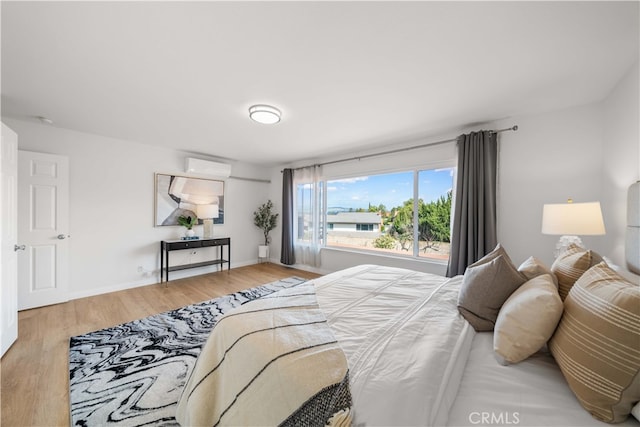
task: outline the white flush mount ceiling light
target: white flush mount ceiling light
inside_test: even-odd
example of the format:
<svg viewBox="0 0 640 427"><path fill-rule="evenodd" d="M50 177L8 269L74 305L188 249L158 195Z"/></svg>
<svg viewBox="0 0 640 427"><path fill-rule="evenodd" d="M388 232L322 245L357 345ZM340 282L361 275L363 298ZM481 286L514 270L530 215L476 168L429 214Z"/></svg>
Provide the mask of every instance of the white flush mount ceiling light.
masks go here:
<svg viewBox="0 0 640 427"><path fill-rule="evenodd" d="M259 123L264 124L275 124L279 122L281 118L281 111L273 106L265 105L254 105L249 108L249 115L251 119Z"/></svg>

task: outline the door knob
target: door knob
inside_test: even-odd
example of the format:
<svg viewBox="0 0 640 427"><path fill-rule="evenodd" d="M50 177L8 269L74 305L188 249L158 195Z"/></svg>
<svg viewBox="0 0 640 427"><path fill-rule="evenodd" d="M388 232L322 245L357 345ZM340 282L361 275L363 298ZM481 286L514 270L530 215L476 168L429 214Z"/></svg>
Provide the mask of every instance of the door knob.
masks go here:
<svg viewBox="0 0 640 427"><path fill-rule="evenodd" d="M57 234L57 238L61 240L64 240L67 236L63 234L59 234L58 236Z"/></svg>
<svg viewBox="0 0 640 427"><path fill-rule="evenodd" d="M14 247L14 251L23 250L27 249L26 248L26 245L22 244L24 245L19 245L15 244Z"/></svg>

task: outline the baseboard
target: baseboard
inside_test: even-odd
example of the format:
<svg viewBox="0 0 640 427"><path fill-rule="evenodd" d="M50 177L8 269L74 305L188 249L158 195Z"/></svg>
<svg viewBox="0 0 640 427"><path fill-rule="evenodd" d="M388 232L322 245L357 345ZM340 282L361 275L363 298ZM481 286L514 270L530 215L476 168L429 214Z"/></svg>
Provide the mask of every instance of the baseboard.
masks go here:
<svg viewBox="0 0 640 427"><path fill-rule="evenodd" d="M145 286L151 285L157 283L157 281L153 279L149 279L149 281L132 283L114 285L112 286L106 286L98 288L90 289L79 291L73 291L69 293L69 300L73 300L83 298L119 291Z"/></svg>
<svg viewBox="0 0 640 427"><path fill-rule="evenodd" d="M83 298L140 287L158 284L160 280L158 275L159 273L156 269L151 276L138 281L112 285L103 287L76 291L70 291L68 294L69 300L73 300ZM211 273L218 272L217 267L204 267L178 271L171 273L170 279L175 280ZM256 264L251 261L236 263L232 263L231 268L236 268Z"/></svg>
<svg viewBox="0 0 640 427"><path fill-rule="evenodd" d="M325 275L331 273L331 271L326 270L319 268L314 267L307 265L301 264L287 265L282 263L278 261L275 261L270 259L269 262L285 267L289 268L293 268L322 275Z"/></svg>

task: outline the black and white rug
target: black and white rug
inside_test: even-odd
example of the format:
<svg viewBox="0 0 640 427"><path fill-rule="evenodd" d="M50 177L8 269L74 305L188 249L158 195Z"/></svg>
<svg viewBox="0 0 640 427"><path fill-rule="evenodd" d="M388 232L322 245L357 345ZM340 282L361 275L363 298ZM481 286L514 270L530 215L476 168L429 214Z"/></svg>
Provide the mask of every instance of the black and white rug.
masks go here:
<svg viewBox="0 0 640 427"><path fill-rule="evenodd" d="M292 277L218 298L109 328L70 338L69 368L70 372L70 400L71 426L177 426L174 416L177 401L199 354L213 327L222 314L249 301L304 282L302 278Z"/></svg>

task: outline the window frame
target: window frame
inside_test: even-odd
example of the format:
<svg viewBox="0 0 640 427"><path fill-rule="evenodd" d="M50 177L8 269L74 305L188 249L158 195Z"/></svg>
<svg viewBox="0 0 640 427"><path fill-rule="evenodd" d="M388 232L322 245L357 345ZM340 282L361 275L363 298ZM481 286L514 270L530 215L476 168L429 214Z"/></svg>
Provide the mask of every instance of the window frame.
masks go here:
<svg viewBox="0 0 640 427"><path fill-rule="evenodd" d="M347 174L321 174L318 179L322 183L324 191L322 193L322 205L325 211L320 214L320 224L322 228L321 245L321 249L327 249L381 256L393 258L398 257L423 262L443 264L449 261L419 256L420 247L419 242L418 210L419 206L419 175L421 171L444 169L453 169L452 184L452 210L450 220L450 229L452 228L453 216L453 207L455 205L457 174L457 159L450 159L441 161L429 162L407 167L403 167L379 169L363 170ZM357 178L366 176L381 175L397 173L406 173L410 171L413 175L413 191L412 195L413 199L413 250L411 254L402 254L373 250L365 248L357 248L342 246L337 246L329 245L327 239L327 191L329 181Z"/></svg>

